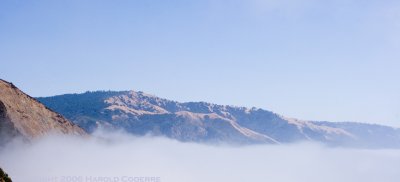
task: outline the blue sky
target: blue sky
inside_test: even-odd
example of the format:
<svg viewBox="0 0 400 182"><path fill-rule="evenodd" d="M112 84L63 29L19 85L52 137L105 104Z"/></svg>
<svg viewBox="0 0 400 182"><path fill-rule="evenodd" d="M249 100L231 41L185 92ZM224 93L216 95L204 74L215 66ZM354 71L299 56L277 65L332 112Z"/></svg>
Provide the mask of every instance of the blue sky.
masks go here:
<svg viewBox="0 0 400 182"><path fill-rule="evenodd" d="M291 117L310 120L355 121L386 124L400 127L400 2L393 0L237 0L180 0L152 0L148 1L134 0L107 1L103 0L62 0L58 1L44 0L29 1L17 0L1 0L0 5L0 77L14 83L31 96L46 96L90 90L139 90L178 101L203 101L224 104L261 107Z"/></svg>

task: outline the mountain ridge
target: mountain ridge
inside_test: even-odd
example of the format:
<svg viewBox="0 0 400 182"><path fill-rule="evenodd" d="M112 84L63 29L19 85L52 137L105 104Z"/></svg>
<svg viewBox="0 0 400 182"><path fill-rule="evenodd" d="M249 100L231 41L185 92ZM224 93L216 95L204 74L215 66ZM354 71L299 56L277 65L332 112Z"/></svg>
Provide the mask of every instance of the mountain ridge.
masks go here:
<svg viewBox="0 0 400 182"><path fill-rule="evenodd" d="M223 142L244 144L255 143L289 143L301 141L315 141L336 146L377 147L400 147L400 131L392 127L377 125L360 124L366 130L358 131L348 125L341 123L311 121L288 118L270 111L258 108L249 108L237 106L221 105L205 102L179 102L166 99L142 92L132 91L95 91L78 94L67 94L48 97L38 97L37 99L49 107L60 113L89 132L102 128L122 129L132 134L139 135L151 134L165 136L182 141L195 142ZM374 136L388 141L381 144L379 140L370 140ZM391 135L386 137L381 130L388 131ZM359 123L350 123L352 127ZM371 135L368 130L373 131ZM368 140L364 139L366 135Z"/></svg>

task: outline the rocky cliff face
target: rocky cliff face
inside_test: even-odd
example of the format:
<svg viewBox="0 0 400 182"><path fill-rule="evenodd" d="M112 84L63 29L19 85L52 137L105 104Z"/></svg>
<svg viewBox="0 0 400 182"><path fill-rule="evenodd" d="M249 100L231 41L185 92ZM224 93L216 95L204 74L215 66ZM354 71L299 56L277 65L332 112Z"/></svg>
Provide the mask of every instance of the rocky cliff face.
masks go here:
<svg viewBox="0 0 400 182"><path fill-rule="evenodd" d="M385 126L350 123L343 125L339 123L305 121L285 117L263 109L220 105L202 102L193 102L181 103L161 98L141 92L130 91L114 92L101 92L88 92L81 94L69 94L38 99L49 107L61 113L74 122L90 132L98 128L122 129L132 134L139 135L151 134L165 136L183 141L204 142L252 143L287 143L301 141L315 141L337 146L372 147L400 147L400 130ZM361 128L358 131L352 128ZM383 134L390 133L390 135Z"/></svg>
<svg viewBox="0 0 400 182"><path fill-rule="evenodd" d="M70 134L77 135L86 135L85 131L76 125L69 121L59 114L52 111L35 99L24 93L12 84L3 80L0 80L0 135L2 142L14 137L19 136L30 139L50 133Z"/></svg>

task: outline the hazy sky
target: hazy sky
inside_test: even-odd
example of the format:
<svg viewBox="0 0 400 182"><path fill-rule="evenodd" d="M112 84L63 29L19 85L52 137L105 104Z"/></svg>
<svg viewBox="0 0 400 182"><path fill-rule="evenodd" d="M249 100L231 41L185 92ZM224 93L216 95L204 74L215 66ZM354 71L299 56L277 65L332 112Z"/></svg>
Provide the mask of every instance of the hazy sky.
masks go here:
<svg viewBox="0 0 400 182"><path fill-rule="evenodd" d="M0 77L12 82L32 96L45 96L90 90L140 90L163 97L179 101L205 101L224 104L261 107L291 117L314 120L349 121L372 122L400 126L400 1L396 0L210 0L145 0L94 1L88 0L62 0L58 1L44 0L27 1L17 0L1 0L0 8Z"/></svg>

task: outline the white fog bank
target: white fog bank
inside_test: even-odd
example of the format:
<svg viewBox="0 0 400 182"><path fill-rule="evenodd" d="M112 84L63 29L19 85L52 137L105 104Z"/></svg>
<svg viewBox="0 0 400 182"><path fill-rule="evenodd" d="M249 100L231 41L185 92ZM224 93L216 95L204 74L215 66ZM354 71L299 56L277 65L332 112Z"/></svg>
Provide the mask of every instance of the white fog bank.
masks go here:
<svg viewBox="0 0 400 182"><path fill-rule="evenodd" d="M176 142L168 139L147 137L141 138L136 138L129 136L120 135L118 136L105 136L110 140L94 139L84 139L52 136L36 141L31 144L14 143L0 151L0 165L12 178L16 182L68 182L72 181L83 182L114 182L119 181L142 182L238 182L268 181L279 182L383 182L398 182L400 178L400 150L369 150L326 148L315 144L278 145L254 146L243 147L211 146Z"/></svg>

